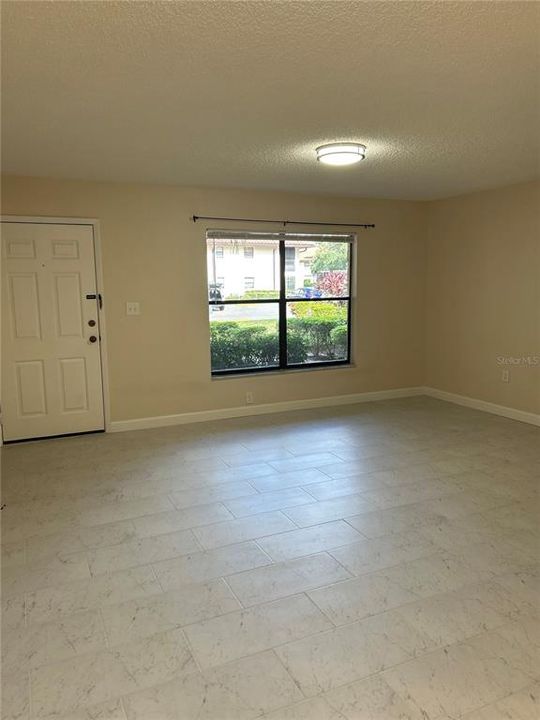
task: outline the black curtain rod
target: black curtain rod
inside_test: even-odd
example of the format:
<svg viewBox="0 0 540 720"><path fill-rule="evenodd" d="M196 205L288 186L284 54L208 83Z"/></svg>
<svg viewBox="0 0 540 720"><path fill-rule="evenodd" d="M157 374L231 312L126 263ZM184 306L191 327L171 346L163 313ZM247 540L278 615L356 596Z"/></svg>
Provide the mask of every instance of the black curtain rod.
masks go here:
<svg viewBox="0 0 540 720"><path fill-rule="evenodd" d="M375 228L375 224L340 223L319 222L307 221L294 221L286 220L264 219L241 218L225 217L203 216L193 215L192 219L194 223L200 220L232 221L235 222L255 222L280 224L284 226L289 225L314 225L318 226L343 227Z"/></svg>

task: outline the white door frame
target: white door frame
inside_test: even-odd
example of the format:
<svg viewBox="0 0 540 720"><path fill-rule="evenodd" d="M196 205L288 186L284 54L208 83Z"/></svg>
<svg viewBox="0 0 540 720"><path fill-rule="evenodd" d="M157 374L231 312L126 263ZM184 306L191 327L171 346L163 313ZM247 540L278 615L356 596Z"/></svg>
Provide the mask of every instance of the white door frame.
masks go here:
<svg viewBox="0 0 540 720"><path fill-rule="evenodd" d="M93 218L64 217L34 216L0 215L0 222L5 223L61 224L66 225L81 225L92 226L93 230L96 280L97 291L103 297L103 308L99 308L99 303L97 303L99 315L100 340L100 354L102 382L104 420L105 432L110 432L111 425L110 404L110 393L108 365L106 322L105 316L106 296L104 290L100 228L100 220ZM2 423L0 415L0 444L2 444Z"/></svg>

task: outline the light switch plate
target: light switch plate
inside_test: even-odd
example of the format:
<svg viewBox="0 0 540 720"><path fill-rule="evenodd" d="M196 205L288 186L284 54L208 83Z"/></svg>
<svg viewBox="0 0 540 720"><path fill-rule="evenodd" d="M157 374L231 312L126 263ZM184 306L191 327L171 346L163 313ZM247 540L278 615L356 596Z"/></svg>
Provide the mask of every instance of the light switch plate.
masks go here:
<svg viewBox="0 0 540 720"><path fill-rule="evenodd" d="M126 302L126 314L129 315L140 315L140 306L139 302Z"/></svg>

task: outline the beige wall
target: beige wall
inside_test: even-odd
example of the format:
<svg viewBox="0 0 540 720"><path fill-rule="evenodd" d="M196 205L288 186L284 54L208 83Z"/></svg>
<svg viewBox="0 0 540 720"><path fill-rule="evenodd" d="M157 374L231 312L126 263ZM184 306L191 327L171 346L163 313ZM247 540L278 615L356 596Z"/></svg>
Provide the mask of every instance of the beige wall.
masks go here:
<svg viewBox="0 0 540 720"><path fill-rule="evenodd" d="M447 391L527 411L540 412L540 364L535 367L499 364L498 357L540 356L540 183L536 182L439 201L426 203L427 214L426 385ZM510 383L501 382L502 367L510 368Z"/></svg>
<svg viewBox="0 0 540 720"><path fill-rule="evenodd" d="M439 201L420 203L264 192L62 181L5 176L2 189L3 214L85 217L99 218L101 224L112 414L115 420L242 406L250 390L257 404L423 385L527 411L540 412L540 367L510 365L510 384L502 383L499 357L540 356L540 183L531 183ZM376 230L358 232L354 326L354 367L210 380L209 337L206 292L205 224L189 221L192 214L303 219L346 222L375 222ZM140 301L142 316L126 317L125 301Z"/></svg>
<svg viewBox="0 0 540 720"><path fill-rule="evenodd" d="M3 178L3 214L62 216L99 218L101 225L112 415L117 420L245 405L245 391L253 391L256 404L422 385L424 378L424 316L425 272L424 207L418 203L353 199L294 194L79 182L17 177ZM206 302L206 255L203 223L195 224L189 220L192 214L280 218L351 222L375 222L376 230L358 232L357 283L354 324L354 368L210 380L208 312ZM141 317L125 317L125 301L140 301Z"/></svg>

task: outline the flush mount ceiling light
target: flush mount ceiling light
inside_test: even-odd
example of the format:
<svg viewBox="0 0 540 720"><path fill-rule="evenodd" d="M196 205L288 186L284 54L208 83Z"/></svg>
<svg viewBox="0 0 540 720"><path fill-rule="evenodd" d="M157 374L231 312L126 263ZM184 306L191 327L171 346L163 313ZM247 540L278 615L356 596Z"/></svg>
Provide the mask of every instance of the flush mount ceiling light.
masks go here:
<svg viewBox="0 0 540 720"><path fill-rule="evenodd" d="M366 152L366 146L358 143L331 143L320 146L316 148L317 160L323 163L333 165L348 165L356 163L364 159Z"/></svg>

